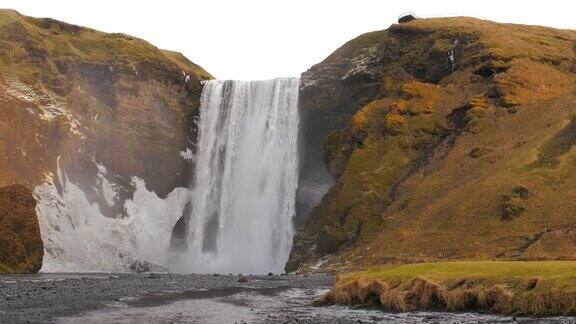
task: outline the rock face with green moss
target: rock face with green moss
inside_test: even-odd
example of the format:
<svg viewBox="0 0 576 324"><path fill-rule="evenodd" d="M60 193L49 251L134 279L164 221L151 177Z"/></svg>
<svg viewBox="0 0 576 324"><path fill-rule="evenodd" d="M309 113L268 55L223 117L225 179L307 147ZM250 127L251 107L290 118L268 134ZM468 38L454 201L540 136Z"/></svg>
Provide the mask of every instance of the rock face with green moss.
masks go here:
<svg viewBox="0 0 576 324"><path fill-rule="evenodd" d="M192 131L194 118L198 115L201 81L212 78L207 72L178 53L159 49L142 40L122 34L109 34L53 20L25 17L12 10L0 10L0 166L0 187L19 184L31 189L46 181L57 181L58 167L72 183L79 185L91 202L99 204L102 213L110 217L117 217L123 214L123 200L132 195L131 176L143 178L148 188L163 197L175 188L188 184L191 166L184 158L190 156L196 134ZM111 195L101 183L103 174L116 191Z"/></svg>
<svg viewBox="0 0 576 324"><path fill-rule="evenodd" d="M35 210L36 203L30 190L20 185L14 185L0 188L0 273L13 272L23 273L36 272L40 269L42 262L43 246Z"/></svg>
<svg viewBox="0 0 576 324"><path fill-rule="evenodd" d="M574 229L576 225L576 172L575 128L576 102L576 74L570 69L576 63L576 32L533 26L501 24L469 18L421 19L360 36L344 45L325 60L302 75L301 108L305 117L303 123L306 140L322 152L326 169L336 182L319 204L311 211L303 227L296 236L287 269L347 269L373 265L431 260L494 259L575 259L576 255Z"/></svg>

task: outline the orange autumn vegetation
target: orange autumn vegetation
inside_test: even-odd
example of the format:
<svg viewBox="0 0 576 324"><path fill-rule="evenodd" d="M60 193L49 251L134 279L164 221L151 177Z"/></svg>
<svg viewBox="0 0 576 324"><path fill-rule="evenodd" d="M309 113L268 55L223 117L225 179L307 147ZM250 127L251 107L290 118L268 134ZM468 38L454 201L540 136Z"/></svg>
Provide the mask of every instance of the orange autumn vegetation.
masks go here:
<svg viewBox="0 0 576 324"><path fill-rule="evenodd" d="M574 297L576 293L576 261L553 261L499 262L487 261L485 262L450 262L428 263L389 267L361 272L339 274L332 290L315 301L316 305L329 303L377 306L387 310L398 311L432 310L437 311L485 311L502 314L536 315L541 316L576 314L576 301Z"/></svg>

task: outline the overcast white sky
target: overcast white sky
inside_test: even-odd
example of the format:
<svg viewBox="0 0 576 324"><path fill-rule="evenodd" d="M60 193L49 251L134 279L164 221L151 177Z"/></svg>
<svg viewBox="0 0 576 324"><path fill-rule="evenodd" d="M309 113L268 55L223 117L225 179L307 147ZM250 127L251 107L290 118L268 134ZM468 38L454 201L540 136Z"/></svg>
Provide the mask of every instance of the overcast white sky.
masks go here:
<svg viewBox="0 0 576 324"><path fill-rule="evenodd" d="M143 1L107 0L88 1L41 0L0 0L0 8L15 9L28 16L48 17L108 32L121 32L142 38L161 48L179 51L196 63L201 65L219 79L265 79L280 76L297 76L314 64L319 62L345 42L362 33L386 28L395 21L400 13L410 10L421 16L443 16L464 15L504 22L545 25L559 28L576 29L576 2L572 0L523 1L487 0L468 1L414 0L393 1L379 0L220 0L185 1L181 0Z"/></svg>

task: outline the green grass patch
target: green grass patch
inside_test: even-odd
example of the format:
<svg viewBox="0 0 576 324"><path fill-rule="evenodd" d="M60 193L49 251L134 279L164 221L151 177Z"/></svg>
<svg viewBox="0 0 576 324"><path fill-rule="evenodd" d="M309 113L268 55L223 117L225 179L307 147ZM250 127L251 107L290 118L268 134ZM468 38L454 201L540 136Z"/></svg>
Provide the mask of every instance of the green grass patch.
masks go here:
<svg viewBox="0 0 576 324"><path fill-rule="evenodd" d="M538 277L542 280L554 281L559 283L572 285L570 288L576 291L576 261L475 261L467 262L464 261L460 262L444 262L413 264L382 268L360 272L345 274L340 275L343 279L358 278L369 279L394 280L411 278L419 276L432 280L445 282L451 280L458 280L464 278L492 280L500 282Z"/></svg>

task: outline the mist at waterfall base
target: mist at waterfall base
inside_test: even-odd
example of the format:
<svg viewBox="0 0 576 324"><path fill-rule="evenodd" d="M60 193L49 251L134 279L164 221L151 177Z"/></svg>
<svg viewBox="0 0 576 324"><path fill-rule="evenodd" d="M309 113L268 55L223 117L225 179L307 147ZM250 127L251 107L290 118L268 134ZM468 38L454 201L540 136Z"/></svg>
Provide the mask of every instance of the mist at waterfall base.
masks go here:
<svg viewBox="0 0 576 324"><path fill-rule="evenodd" d="M113 176L104 166L94 160L98 173L92 185L107 206L89 199L86 191L89 186L76 183L58 166L57 175L47 175L45 182L35 188L36 207L44 246L44 257L41 272L128 272L138 270L143 263L148 271L167 271L185 273L253 273L282 272L292 245L296 189L298 185L298 96L299 80L295 78L280 78L266 81L206 81L202 95L195 157L188 148L180 156L194 165L194 175L190 188L176 188L163 199L147 188L145 181L137 177L132 177L133 193L131 198L121 202ZM186 221L185 248L171 249L172 230L182 216ZM121 203L125 213L120 217L106 217L101 209Z"/></svg>

